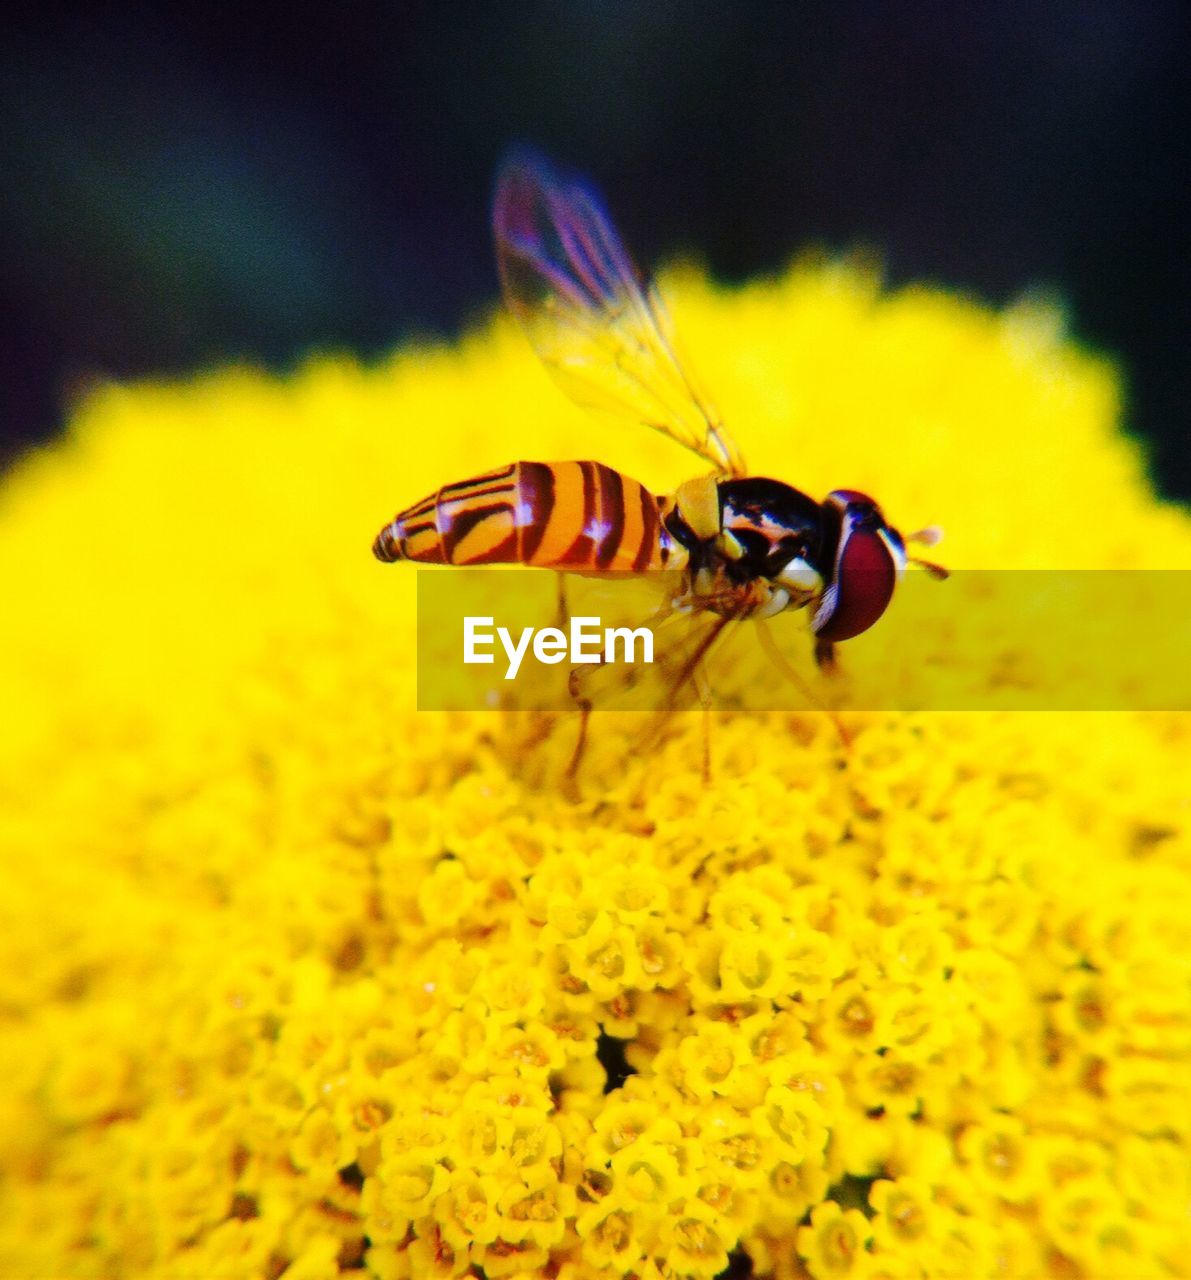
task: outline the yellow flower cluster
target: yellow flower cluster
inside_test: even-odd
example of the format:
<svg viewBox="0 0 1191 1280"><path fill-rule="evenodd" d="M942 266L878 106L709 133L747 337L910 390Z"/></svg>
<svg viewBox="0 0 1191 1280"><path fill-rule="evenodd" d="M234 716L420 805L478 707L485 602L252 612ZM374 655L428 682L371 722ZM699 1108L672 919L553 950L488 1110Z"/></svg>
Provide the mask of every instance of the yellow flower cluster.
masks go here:
<svg viewBox="0 0 1191 1280"><path fill-rule="evenodd" d="M1061 1277L1186 1275L1191 1205L1191 824L1186 769L1191 723L1179 714L852 714L850 750L816 712L716 718L711 783L701 776L701 717L678 717L657 750L642 756L635 717L595 716L579 804L559 792L576 727L565 715L536 728L497 714L414 711L413 573L368 556L375 528L436 485L519 457L598 457L661 490L695 471L661 439L599 424L564 403L503 320L452 349L408 349L379 369L324 358L283 381L234 370L182 385L104 389L79 407L69 441L23 462L0 497L0 1062L0 1274L13 1276L318 1277L674 1277ZM955 567L1188 568L1191 521L1150 494L1135 447L1120 435L1112 370L1066 344L1054 314L1029 305L998 315L923 289L886 296L861 270L809 263L780 279L722 293L691 273L671 280L678 326L754 467L818 494L843 484L874 492L899 526L943 523ZM844 648L844 661L880 665L880 626Z"/></svg>

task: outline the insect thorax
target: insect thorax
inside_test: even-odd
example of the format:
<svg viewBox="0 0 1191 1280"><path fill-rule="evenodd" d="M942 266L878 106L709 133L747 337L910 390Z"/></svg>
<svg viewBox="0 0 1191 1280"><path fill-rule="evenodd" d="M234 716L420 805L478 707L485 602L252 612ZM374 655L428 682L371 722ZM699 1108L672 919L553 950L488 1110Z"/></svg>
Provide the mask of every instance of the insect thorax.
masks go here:
<svg viewBox="0 0 1191 1280"><path fill-rule="evenodd" d="M802 558L822 572L826 553L821 505L807 495L781 482L762 477L723 480L718 485L721 507L721 528L730 538L724 545L734 551L739 546L739 554L731 557L731 569L741 578L772 577L794 558Z"/></svg>
<svg viewBox="0 0 1191 1280"><path fill-rule="evenodd" d="M687 555L687 573L692 595L705 608L731 616L764 615L808 603L823 589L832 552L821 505L787 484L761 477L720 480L707 477L684 485L664 504L663 517L667 534Z"/></svg>

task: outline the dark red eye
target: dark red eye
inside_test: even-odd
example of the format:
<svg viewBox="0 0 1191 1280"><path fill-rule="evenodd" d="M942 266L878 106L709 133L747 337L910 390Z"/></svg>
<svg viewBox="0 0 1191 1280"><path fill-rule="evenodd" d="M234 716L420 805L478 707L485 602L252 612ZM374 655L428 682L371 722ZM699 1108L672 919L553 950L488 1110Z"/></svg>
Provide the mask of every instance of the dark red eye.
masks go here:
<svg viewBox="0 0 1191 1280"><path fill-rule="evenodd" d="M853 491L841 490L832 493L826 501L839 511L841 523L832 580L823 595L814 619L814 630L820 639L832 642L846 640L862 633L877 621L889 604L904 557L900 536L886 525L876 504L864 495Z"/></svg>

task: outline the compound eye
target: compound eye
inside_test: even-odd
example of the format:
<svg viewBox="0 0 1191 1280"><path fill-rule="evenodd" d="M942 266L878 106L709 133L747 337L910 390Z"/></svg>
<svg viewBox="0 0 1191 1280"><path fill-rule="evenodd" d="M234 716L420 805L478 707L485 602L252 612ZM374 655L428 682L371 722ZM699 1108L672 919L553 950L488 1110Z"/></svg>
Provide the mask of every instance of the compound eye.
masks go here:
<svg viewBox="0 0 1191 1280"><path fill-rule="evenodd" d="M836 562L834 579L823 596L813 621L813 628L820 639L832 642L846 640L862 633L873 625L885 611L892 597L898 574L903 561L883 524L852 518L845 512Z"/></svg>

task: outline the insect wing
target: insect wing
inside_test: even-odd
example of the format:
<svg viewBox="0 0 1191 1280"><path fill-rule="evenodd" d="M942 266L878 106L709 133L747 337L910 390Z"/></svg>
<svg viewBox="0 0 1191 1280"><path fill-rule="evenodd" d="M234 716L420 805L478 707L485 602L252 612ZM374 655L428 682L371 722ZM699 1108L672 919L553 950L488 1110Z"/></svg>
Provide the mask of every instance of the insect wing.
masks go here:
<svg viewBox="0 0 1191 1280"><path fill-rule="evenodd" d="M493 216L498 266L507 305L523 325L537 353L564 390L581 406L614 412L655 429L695 452L721 473L743 475L743 462L712 407L680 365L670 322L658 295L643 283L597 196L585 184L561 175L539 158L522 154L508 161L498 181Z"/></svg>

